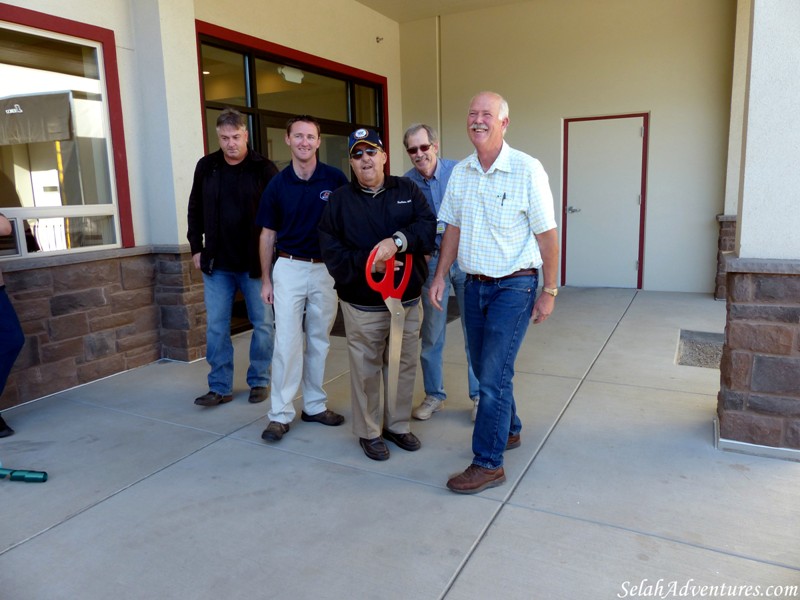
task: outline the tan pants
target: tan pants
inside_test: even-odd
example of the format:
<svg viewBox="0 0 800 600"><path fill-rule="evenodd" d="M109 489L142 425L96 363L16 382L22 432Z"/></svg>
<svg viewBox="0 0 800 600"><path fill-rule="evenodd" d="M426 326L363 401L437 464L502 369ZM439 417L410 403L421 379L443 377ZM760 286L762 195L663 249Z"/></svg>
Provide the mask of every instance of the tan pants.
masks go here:
<svg viewBox="0 0 800 600"><path fill-rule="evenodd" d="M383 427L395 433L409 433L417 364L419 355L419 336L421 303L406 308L400 363L397 399L391 404L386 396L386 381L388 374L388 350L390 323L389 311L369 312L360 310L342 300L341 304L349 352L353 432L357 437L370 439L380 436ZM381 412L380 383L384 381L383 408Z"/></svg>

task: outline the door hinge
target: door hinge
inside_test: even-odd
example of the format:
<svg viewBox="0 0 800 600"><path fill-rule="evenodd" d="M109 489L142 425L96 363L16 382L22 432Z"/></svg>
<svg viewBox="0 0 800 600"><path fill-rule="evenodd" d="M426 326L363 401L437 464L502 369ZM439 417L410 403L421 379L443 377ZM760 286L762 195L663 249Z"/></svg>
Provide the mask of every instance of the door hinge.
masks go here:
<svg viewBox="0 0 800 600"><path fill-rule="evenodd" d="M635 269L637 273L639 270L639 260L635 261Z"/></svg>

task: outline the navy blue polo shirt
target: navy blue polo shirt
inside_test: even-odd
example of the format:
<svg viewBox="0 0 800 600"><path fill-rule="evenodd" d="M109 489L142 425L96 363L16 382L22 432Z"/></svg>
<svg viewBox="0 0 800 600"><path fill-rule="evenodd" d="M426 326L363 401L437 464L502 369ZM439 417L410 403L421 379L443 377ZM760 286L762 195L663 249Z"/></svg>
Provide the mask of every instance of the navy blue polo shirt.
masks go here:
<svg viewBox="0 0 800 600"><path fill-rule="evenodd" d="M270 181L262 195L256 221L257 225L277 231L277 249L295 256L309 258L321 258L321 254L317 227L324 208L331 193L339 187L349 182L342 171L334 167L318 162L315 171L308 181L300 179L295 173L291 163Z"/></svg>

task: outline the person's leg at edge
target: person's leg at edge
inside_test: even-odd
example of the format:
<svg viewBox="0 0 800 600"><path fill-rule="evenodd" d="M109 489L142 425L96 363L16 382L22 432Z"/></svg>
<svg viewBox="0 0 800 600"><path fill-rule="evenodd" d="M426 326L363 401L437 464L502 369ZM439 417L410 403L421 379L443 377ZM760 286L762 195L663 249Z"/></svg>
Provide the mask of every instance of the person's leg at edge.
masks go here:
<svg viewBox="0 0 800 600"><path fill-rule="evenodd" d="M215 270L212 275L203 273L204 289L204 298L207 318L206 339L207 349L206 358L210 368L208 379L208 390L225 396L231 394L233 382L233 350L230 332L230 326L233 301L236 289L236 274L228 271Z"/></svg>
<svg viewBox="0 0 800 600"><path fill-rule="evenodd" d="M300 386L303 366L299 358L302 354L303 341L302 336L302 323L305 300L305 279L298 271L304 263L279 258L272 269L275 331L273 357L271 365L271 383L269 420L285 424L291 423L296 415L293 400Z"/></svg>
<svg viewBox="0 0 800 600"><path fill-rule="evenodd" d="M438 261L438 257L432 257L428 264L429 274L422 290L422 306L423 314L420 330L421 340L420 363L422 370L425 395L442 401L446 399L443 376L443 352L446 340L446 333L448 302L450 293L450 282L449 277L445 277L445 289L443 293L441 302L442 310L438 310L431 304L428 294Z"/></svg>
<svg viewBox="0 0 800 600"><path fill-rule="evenodd" d="M25 339L22 329L15 311L8 297L4 286L0 286L0 395L2 395L11 370L15 361L22 349ZM4 437L11 436L14 432L0 416L0 430Z"/></svg>
<svg viewBox="0 0 800 600"><path fill-rule="evenodd" d="M247 383L249 387L265 387L270 385L271 377L271 368L275 336L273 308L263 302L260 295L261 285L261 278L250 278L247 273L240 273L239 278L239 286L244 297L247 309L248 317L253 327L249 352L249 358L250 362L247 373Z"/></svg>
<svg viewBox="0 0 800 600"><path fill-rule="evenodd" d="M537 283L537 276L512 278L496 283L480 284L479 302L482 336L480 349L476 347L470 338L470 352L480 352L479 371L481 400L473 433L473 464L488 469L495 469L503 465L503 454L510 434L518 434L522 426L517 414L513 393L514 362L528 327ZM467 313L470 320L475 319L474 308L467 303ZM468 326L471 333L473 328L471 322Z"/></svg>
<svg viewBox="0 0 800 600"><path fill-rule="evenodd" d="M309 264L310 270L308 278L308 297L306 305L306 346L302 369L302 390L304 402L304 411L309 415L316 415L326 411L327 395L323 387L326 361L330 346L330 332L335 321L338 303L333 281L324 264Z"/></svg>
<svg viewBox="0 0 800 600"><path fill-rule="evenodd" d="M479 397L479 383L474 371L468 344L466 322L464 318L464 293L466 282L466 275L460 268L455 261L450 269L450 280L453 287L459 308L461 325L464 338L465 353L467 361L468 389L469 397L474 400Z"/></svg>

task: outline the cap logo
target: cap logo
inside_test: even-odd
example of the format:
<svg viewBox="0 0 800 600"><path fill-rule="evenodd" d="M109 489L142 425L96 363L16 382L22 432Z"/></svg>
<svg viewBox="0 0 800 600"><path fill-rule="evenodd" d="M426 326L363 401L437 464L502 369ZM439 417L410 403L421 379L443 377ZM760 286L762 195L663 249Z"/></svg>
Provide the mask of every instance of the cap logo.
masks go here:
<svg viewBox="0 0 800 600"><path fill-rule="evenodd" d="M368 131L362 128L357 130L353 134L355 139L360 139L364 138L368 136Z"/></svg>

